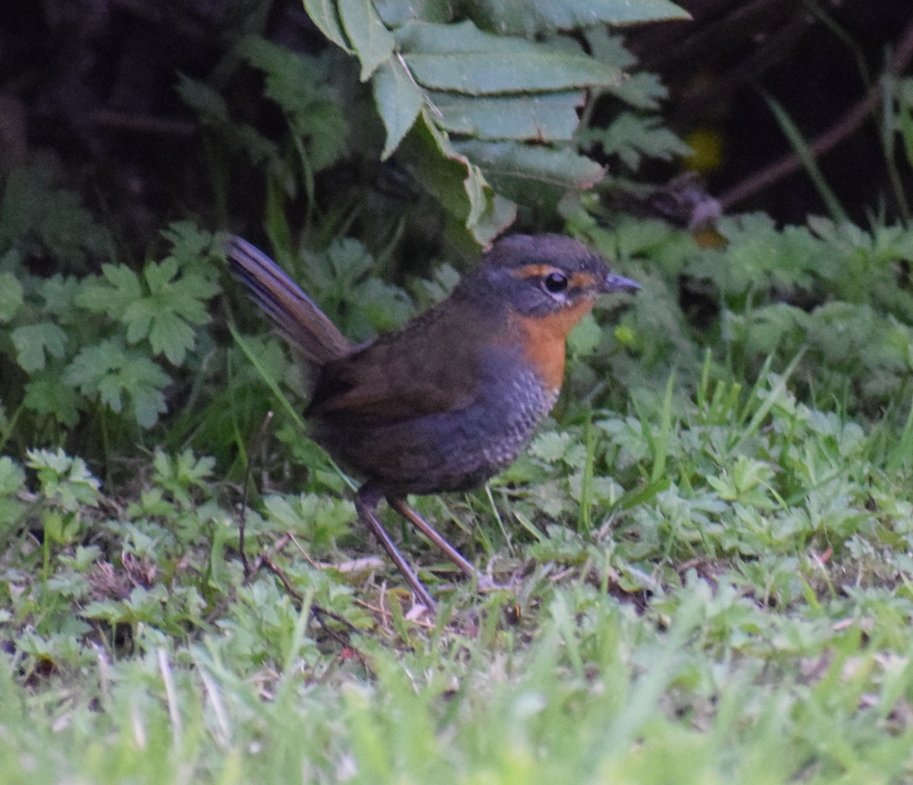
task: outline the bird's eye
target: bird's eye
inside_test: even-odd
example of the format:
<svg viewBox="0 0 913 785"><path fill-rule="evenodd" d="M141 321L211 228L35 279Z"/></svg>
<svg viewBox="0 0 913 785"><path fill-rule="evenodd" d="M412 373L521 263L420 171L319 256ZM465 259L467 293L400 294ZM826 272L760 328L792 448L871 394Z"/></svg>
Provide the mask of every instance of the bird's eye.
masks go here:
<svg viewBox="0 0 913 785"><path fill-rule="evenodd" d="M552 272L544 278L544 287L549 293L556 294L563 292L568 286L568 280L566 276L559 272Z"/></svg>

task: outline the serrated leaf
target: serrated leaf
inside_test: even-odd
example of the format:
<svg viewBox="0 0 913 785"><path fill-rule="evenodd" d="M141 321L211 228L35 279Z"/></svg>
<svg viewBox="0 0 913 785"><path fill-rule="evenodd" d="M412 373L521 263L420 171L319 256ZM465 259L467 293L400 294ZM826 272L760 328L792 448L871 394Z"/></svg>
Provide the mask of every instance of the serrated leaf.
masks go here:
<svg viewBox="0 0 913 785"><path fill-rule="evenodd" d="M602 328L591 314L586 314L572 330L568 337L568 346L575 354L584 355L592 353L601 343L603 335Z"/></svg>
<svg viewBox="0 0 913 785"><path fill-rule="evenodd" d="M27 451L28 460L27 465L37 471L42 493L46 498L68 512L75 512L82 505L97 506L100 482L89 470L83 459L68 455L59 447L56 452L40 449Z"/></svg>
<svg viewBox="0 0 913 785"><path fill-rule="evenodd" d="M488 174L523 180L533 180L566 189L583 189L591 187L604 178L603 166L567 148L557 149L535 145L526 145L513 142L494 142L468 141L455 143L455 148L481 167Z"/></svg>
<svg viewBox="0 0 913 785"><path fill-rule="evenodd" d="M24 488L25 480L25 471L7 455L0 458L0 496L9 496L18 492Z"/></svg>
<svg viewBox="0 0 913 785"><path fill-rule="evenodd" d="M217 91L201 82L179 74L179 80L176 88L183 101L199 115L202 123L219 131L230 145L245 152L254 164L264 166L279 159L278 149L275 144L249 125L232 121L225 100Z"/></svg>
<svg viewBox="0 0 913 785"><path fill-rule="evenodd" d="M5 322L11 320L15 315L23 301L23 289L17 278L11 272L4 272L0 274L0 322Z"/></svg>
<svg viewBox="0 0 913 785"><path fill-rule="evenodd" d="M529 448L529 453L535 457L548 463L554 463L562 458L571 445L571 436L568 432L546 431L535 437Z"/></svg>
<svg viewBox="0 0 913 785"><path fill-rule="evenodd" d="M23 402L27 409L40 414L51 415L68 427L73 427L79 420L79 397L73 388L64 383L60 377L59 373L46 373L36 378L32 378L26 385Z"/></svg>
<svg viewBox="0 0 913 785"><path fill-rule="evenodd" d="M386 130L386 141L380 160L386 160L396 149L417 118L425 100L423 91L414 81L402 61L397 57L392 57L378 68L373 77L373 87L375 103Z"/></svg>
<svg viewBox="0 0 913 785"><path fill-rule="evenodd" d="M193 347L195 338L193 329L174 313L166 311L160 313L156 304L152 299L146 299L133 304L129 309L124 320L127 325L127 342L133 344L148 336L154 355L163 354L175 365L182 364L187 350Z"/></svg>
<svg viewBox="0 0 913 785"><path fill-rule="evenodd" d="M412 314L414 309L411 301L404 291L395 285L383 283L380 279L371 275L377 262L362 243L352 238L336 238L325 251L302 250L304 288L311 294L334 323L339 325L345 334L357 341L368 339L379 331L397 326ZM359 308L350 308L352 302L358 302Z"/></svg>
<svg viewBox="0 0 913 785"><path fill-rule="evenodd" d="M352 503L346 500L333 499L313 494L303 494L297 497L272 495L263 500L267 511L266 520L273 530L294 531L321 551L333 546L336 538L347 533L355 511Z"/></svg>
<svg viewBox="0 0 913 785"><path fill-rule="evenodd" d="M12 331L11 337L17 352L17 363L26 371L30 373L44 368L46 363L46 354L59 358L64 357L67 334L56 324L47 321L41 323L19 327Z"/></svg>
<svg viewBox="0 0 913 785"><path fill-rule="evenodd" d="M346 33L362 66L360 76L361 81L367 81L381 63L388 61L394 51L395 40L378 15L371 0L338 0L338 11Z"/></svg>
<svg viewBox="0 0 913 785"><path fill-rule="evenodd" d="M587 148L599 142L606 154L619 156L628 167L635 170L639 167L643 156L664 160L668 160L677 155L686 156L691 150L673 132L662 126L659 117L646 117L630 112L622 112L608 128L589 128L579 132L578 143L583 148Z"/></svg>
<svg viewBox="0 0 913 785"><path fill-rule="evenodd" d="M454 148L445 134L435 126L428 114L428 110L424 110L421 119L413 128L404 141L405 152L413 166L417 178L450 214L460 219L479 244L486 245L514 221L517 205L493 192L478 168Z"/></svg>
<svg viewBox="0 0 913 785"><path fill-rule="evenodd" d="M552 92L594 86L606 87L619 83L621 71L580 52L523 39L498 36L481 31L471 21L467 20L457 24L443 25L417 22L408 25L397 32L406 63L418 83L430 88L474 95L525 92Z"/></svg>
<svg viewBox="0 0 913 785"><path fill-rule="evenodd" d="M502 34L531 36L549 31L578 29L607 24L621 26L653 21L673 19L691 19L690 15L680 7L667 0L560 0L527 0L521 4L513 0L473 0L472 4L475 15L484 20L486 28L499 30Z"/></svg>
<svg viewBox="0 0 913 785"><path fill-rule="evenodd" d="M627 71L636 65L639 60L625 47L623 37L610 34L607 28L603 26L598 26L584 31L583 35L589 52L594 58L612 65L623 71Z"/></svg>
<svg viewBox="0 0 913 785"><path fill-rule="evenodd" d="M60 324L70 324L76 319L84 319L85 315L78 312L74 300L80 289L80 281L75 277L64 277L58 273L42 282L41 289L41 294L44 300L44 309L46 313L54 315Z"/></svg>
<svg viewBox="0 0 913 785"><path fill-rule="evenodd" d="M606 90L635 108L646 110L656 110L660 108L660 102L666 98L668 93L658 75L645 72L626 75L619 85L610 88Z"/></svg>
<svg viewBox="0 0 913 785"><path fill-rule="evenodd" d="M337 161L346 153L349 129L337 96L327 87L323 64L316 58L306 56L255 36L249 36L239 46L239 50L251 63L266 74L266 95L280 106L295 134L308 140L306 148L309 166L315 171L323 170Z"/></svg>
<svg viewBox="0 0 913 785"><path fill-rule="evenodd" d="M331 0L303 0L304 7L309 17L325 36L335 44L347 52L353 53L342 31L337 13L336 3Z"/></svg>
<svg viewBox="0 0 913 785"><path fill-rule="evenodd" d="M45 162L31 166L14 168L6 178L0 203L0 241L16 247L23 253L46 253L71 266L75 260L83 260L87 253L101 253L109 247L109 237L82 205L74 193L54 187L55 170Z"/></svg>
<svg viewBox="0 0 913 785"><path fill-rule="evenodd" d="M171 243L172 247L170 255L175 259L180 269L191 266L199 267L201 260L207 260L212 252L214 241L212 233L202 230L194 221L175 221L169 227L161 231L161 235Z"/></svg>
<svg viewBox="0 0 913 785"><path fill-rule="evenodd" d="M162 389L172 381L165 372L147 356L135 351L127 350L120 339L110 339L98 345L85 348L77 355L64 372L64 381L89 396L98 394L102 402L119 414L123 408L123 396L127 395L133 400L135 420L143 427L150 427L156 423L159 414L167 410Z"/></svg>
<svg viewBox="0 0 913 785"><path fill-rule="evenodd" d="M452 93L431 93L428 99L441 114L436 122L447 131L468 135L485 140L503 140L508 139L545 141L568 140L572 138L579 121L577 110L584 102L585 94L579 91L565 93L518 96L484 97L470 98Z"/></svg>
<svg viewBox="0 0 913 785"><path fill-rule="evenodd" d="M186 351L193 347L195 339L194 331L187 323L198 325L207 323L210 318L204 302L218 291L218 285L195 272L179 273L177 259L171 255L160 263L148 262L142 274L149 294L144 294L140 280L133 271L122 265L106 265L103 269L105 279L110 285L98 282L86 282L76 299L77 304L94 311L103 311L126 326L128 343L135 343L148 337L156 355L164 353L175 366L183 363Z"/></svg>
<svg viewBox="0 0 913 785"><path fill-rule="evenodd" d="M96 312L106 313L111 319L119 319L130 304L142 296L142 290L139 278L131 269L124 265L104 264L102 268L103 273L101 277L96 276L85 280L74 299L77 306Z"/></svg>

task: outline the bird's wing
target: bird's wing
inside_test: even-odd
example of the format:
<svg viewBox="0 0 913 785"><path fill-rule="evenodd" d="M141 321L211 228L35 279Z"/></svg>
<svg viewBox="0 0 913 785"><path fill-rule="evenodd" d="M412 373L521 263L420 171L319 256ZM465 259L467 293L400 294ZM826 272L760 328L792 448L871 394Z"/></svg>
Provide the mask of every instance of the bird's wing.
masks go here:
<svg viewBox="0 0 913 785"><path fill-rule="evenodd" d="M388 334L346 357L327 363L318 377L308 414L400 418L407 418L460 410L478 398L480 348L490 337L481 321L457 309L447 308L448 303L426 313L409 323L400 331Z"/></svg>

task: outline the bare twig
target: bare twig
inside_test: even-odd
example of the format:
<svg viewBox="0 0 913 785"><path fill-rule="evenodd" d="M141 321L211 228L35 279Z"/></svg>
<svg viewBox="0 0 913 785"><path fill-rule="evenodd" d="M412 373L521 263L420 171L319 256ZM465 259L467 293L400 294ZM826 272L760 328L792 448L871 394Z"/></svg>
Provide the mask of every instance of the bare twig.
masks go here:
<svg viewBox="0 0 913 785"><path fill-rule="evenodd" d="M246 523L246 513L251 470L251 463L250 456L266 432L273 417L273 412L269 410L257 433L251 441L245 473L239 519L239 549L246 583L259 566L252 568L248 562L245 547Z"/></svg>
<svg viewBox="0 0 913 785"><path fill-rule="evenodd" d="M864 98L854 106L830 128L815 139L808 147L816 158L825 154L858 130L869 116L878 108L883 96L884 80L900 74L908 65L913 57L913 17L904 31L883 75ZM736 185L718 198L724 213L737 203L757 193L790 174L800 169L801 163L799 155L792 153L769 165Z"/></svg>

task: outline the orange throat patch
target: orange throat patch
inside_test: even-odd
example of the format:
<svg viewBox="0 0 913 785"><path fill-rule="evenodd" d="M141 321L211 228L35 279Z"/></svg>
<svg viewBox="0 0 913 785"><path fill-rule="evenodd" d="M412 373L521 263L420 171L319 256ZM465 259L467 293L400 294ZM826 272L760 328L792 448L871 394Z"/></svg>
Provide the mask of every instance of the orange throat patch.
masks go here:
<svg viewBox="0 0 913 785"><path fill-rule="evenodd" d="M566 341L569 333L582 317L591 311L594 305L594 299L587 298L572 307L541 317L516 317L516 322L523 335L524 354L530 365L547 387L555 392L559 391L563 381L566 356Z"/></svg>

